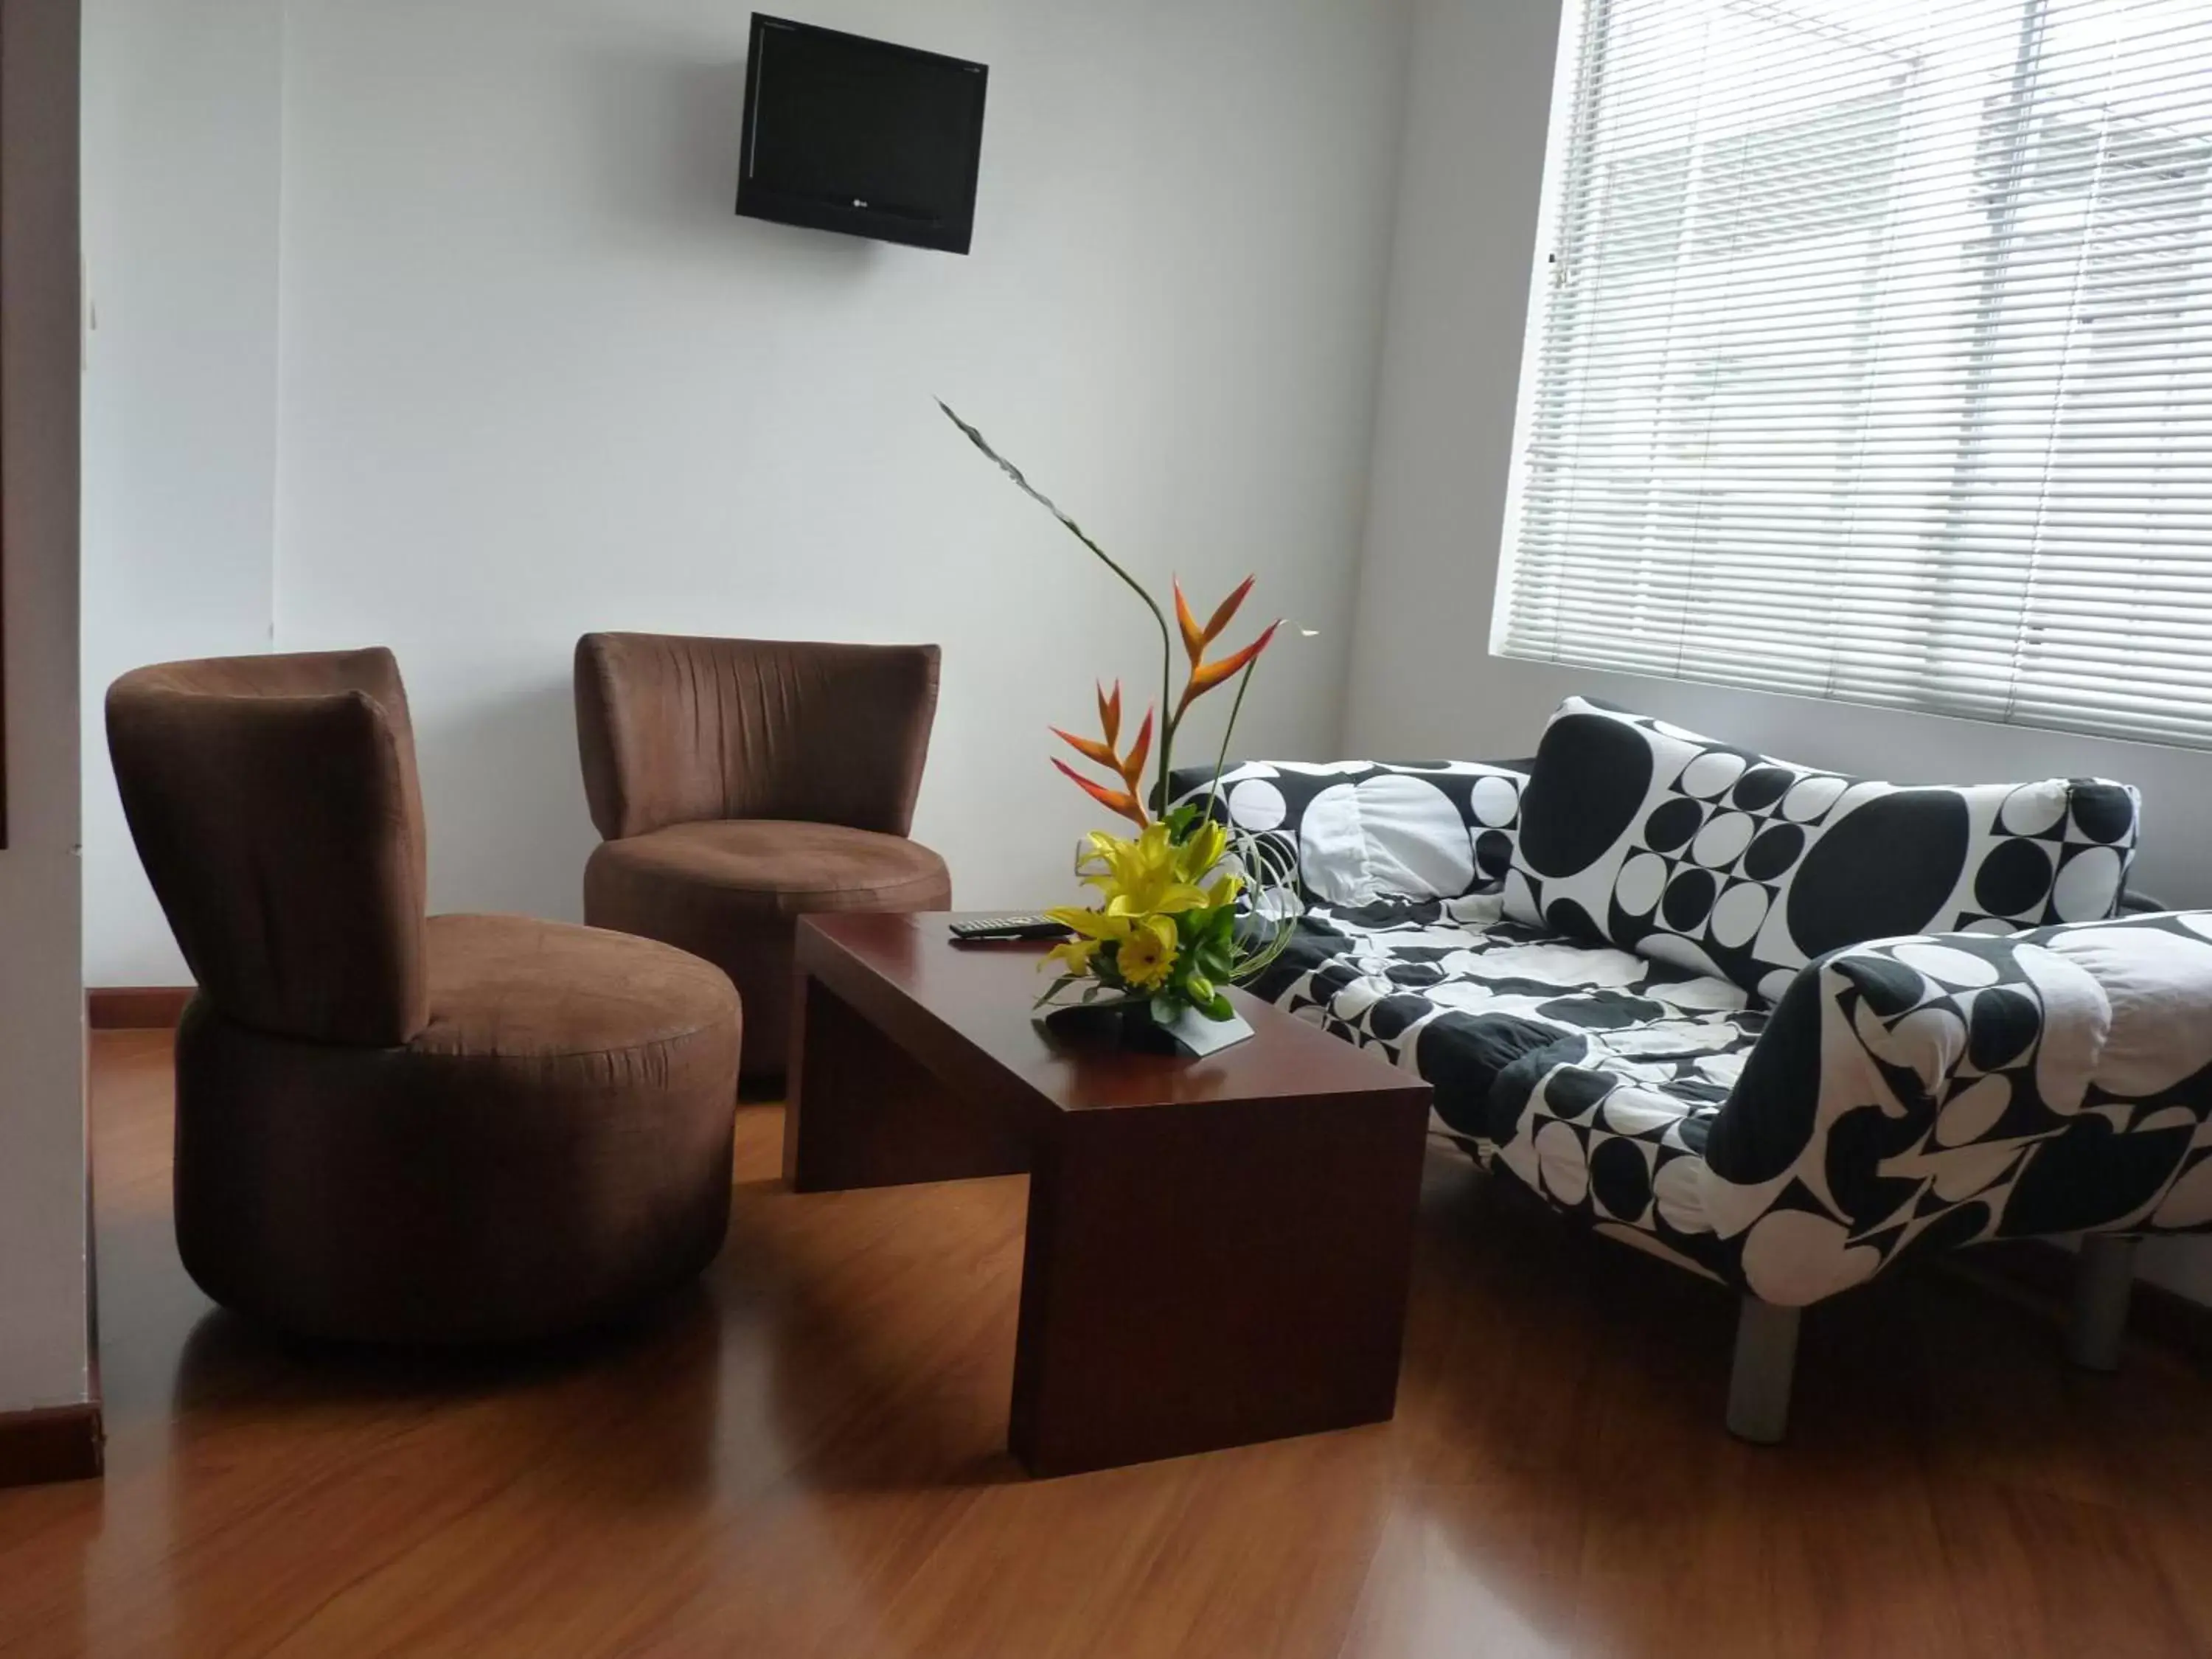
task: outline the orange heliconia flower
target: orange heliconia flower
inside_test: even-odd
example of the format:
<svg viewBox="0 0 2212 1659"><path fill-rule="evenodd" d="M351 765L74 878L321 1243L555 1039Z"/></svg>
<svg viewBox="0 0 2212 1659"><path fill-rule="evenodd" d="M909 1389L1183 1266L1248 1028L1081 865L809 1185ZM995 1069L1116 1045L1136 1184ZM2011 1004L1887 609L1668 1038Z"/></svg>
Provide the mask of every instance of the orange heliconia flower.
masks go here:
<svg viewBox="0 0 2212 1659"><path fill-rule="evenodd" d="M1255 578L1248 576L1218 607L1203 627L1198 622L1176 580L1173 587L1177 621L1191 666L1190 677L1176 711L1177 721L1195 699L1243 672L1267 648L1280 625L1279 619L1267 627L1255 641L1229 657L1208 663L1204 659L1205 649L1227 629L1255 584Z"/></svg>
<svg viewBox="0 0 2212 1659"><path fill-rule="evenodd" d="M1126 757L1117 751L1121 714L1121 685L1117 680L1110 694L1100 684L1097 697L1103 741L1085 738L1056 727L1048 728L1086 759L1114 774L1124 787L1115 790L1087 779L1057 757L1052 763L1099 803L1143 828L1151 821L1142 805L1142 778L1152 745L1156 711L1149 706L1132 746Z"/></svg>
<svg viewBox="0 0 2212 1659"><path fill-rule="evenodd" d="M1109 789L1086 778L1059 758L1054 757L1052 764L1103 806L1142 827L1151 822L1133 793Z"/></svg>

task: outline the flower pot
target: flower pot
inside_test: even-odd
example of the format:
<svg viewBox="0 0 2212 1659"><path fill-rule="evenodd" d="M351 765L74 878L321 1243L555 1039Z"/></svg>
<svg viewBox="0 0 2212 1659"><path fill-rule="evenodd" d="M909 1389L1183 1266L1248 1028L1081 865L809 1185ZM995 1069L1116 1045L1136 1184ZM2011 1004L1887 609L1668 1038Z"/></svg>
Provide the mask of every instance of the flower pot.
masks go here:
<svg viewBox="0 0 2212 1659"><path fill-rule="evenodd" d="M1244 1041L1255 1033L1241 1017L1218 1022L1188 1009L1171 1024L1164 1025L1155 1018L1149 1003L1120 1003L1110 1005L1073 1005L1038 1014L1036 1023L1055 1038L1087 1047L1111 1045L1131 1052L1200 1057Z"/></svg>

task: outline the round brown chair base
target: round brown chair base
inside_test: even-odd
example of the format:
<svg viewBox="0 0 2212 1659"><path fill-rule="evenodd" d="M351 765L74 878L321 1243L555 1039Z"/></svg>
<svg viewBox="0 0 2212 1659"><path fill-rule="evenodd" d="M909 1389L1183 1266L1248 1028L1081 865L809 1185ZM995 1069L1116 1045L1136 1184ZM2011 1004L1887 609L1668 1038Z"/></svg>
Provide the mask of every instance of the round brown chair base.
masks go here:
<svg viewBox="0 0 2212 1659"><path fill-rule="evenodd" d="M404 1047L356 1048L272 1036L225 1019L201 998L187 1012L178 1037L175 1223L183 1263L214 1300L296 1334L356 1341L454 1343L537 1338L603 1322L700 1272L721 1247L728 1213L740 1009L729 980L712 965L647 940L514 917L443 916L427 923L429 1024Z"/></svg>
<svg viewBox="0 0 2212 1659"><path fill-rule="evenodd" d="M711 961L727 973L744 997L747 1015L743 1072L749 1082L775 1078L786 1070L796 924L802 915L856 911L906 913L949 908L952 885L943 859L909 838L830 824L772 820L722 820L684 823L600 845L586 867L585 913L589 923L665 942Z"/></svg>

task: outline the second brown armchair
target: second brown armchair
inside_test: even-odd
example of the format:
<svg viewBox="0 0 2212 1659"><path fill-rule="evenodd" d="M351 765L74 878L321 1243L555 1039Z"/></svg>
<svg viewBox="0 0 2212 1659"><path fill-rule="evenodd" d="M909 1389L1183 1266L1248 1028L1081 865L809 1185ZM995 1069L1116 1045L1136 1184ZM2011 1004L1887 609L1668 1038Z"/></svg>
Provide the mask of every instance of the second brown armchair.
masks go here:
<svg viewBox="0 0 2212 1659"><path fill-rule="evenodd" d="M574 691L582 767L592 815L604 839L586 869L585 911L588 923L667 942L717 963L737 984L745 1006L742 1072L754 1080L780 1074L785 1067L795 927L800 915L833 911L911 912L949 908L951 878L940 856L908 838L936 706L939 653L936 646L885 647L593 633L578 641Z"/></svg>

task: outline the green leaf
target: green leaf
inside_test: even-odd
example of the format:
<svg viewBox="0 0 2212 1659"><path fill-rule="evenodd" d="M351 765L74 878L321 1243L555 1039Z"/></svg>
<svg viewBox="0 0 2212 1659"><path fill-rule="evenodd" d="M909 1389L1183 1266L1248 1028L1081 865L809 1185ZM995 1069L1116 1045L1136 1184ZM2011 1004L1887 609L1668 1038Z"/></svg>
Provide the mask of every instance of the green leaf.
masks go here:
<svg viewBox="0 0 2212 1659"><path fill-rule="evenodd" d="M1085 976L1071 974L1060 976L1032 1004L1033 1008L1042 1007L1049 1003L1062 992Z"/></svg>
<svg viewBox="0 0 2212 1659"><path fill-rule="evenodd" d="M1200 1010L1207 1018L1217 1022L1224 1022L1234 1018L1234 1009L1225 994L1216 992L1210 1002L1202 1006Z"/></svg>
<svg viewBox="0 0 2212 1659"><path fill-rule="evenodd" d="M1195 803L1185 802L1170 811L1164 820L1170 832L1170 840L1179 844L1187 839L1189 833L1200 818L1202 811Z"/></svg>

